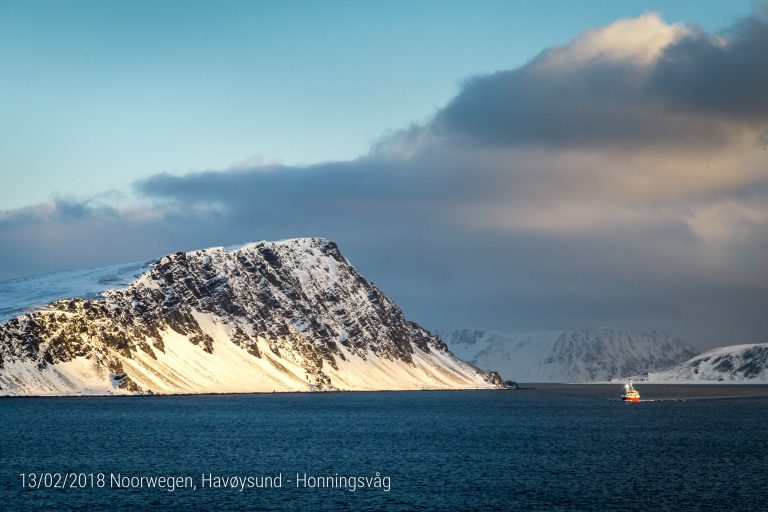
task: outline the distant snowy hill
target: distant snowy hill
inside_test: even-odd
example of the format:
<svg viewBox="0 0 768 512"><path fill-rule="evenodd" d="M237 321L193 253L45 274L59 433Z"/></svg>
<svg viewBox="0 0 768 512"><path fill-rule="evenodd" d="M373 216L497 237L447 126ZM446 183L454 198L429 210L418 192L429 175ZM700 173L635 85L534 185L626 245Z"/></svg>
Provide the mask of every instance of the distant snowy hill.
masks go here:
<svg viewBox="0 0 768 512"><path fill-rule="evenodd" d="M380 290L360 276L332 242L322 239L300 239L277 242L258 242L232 249L216 248L171 254L154 262L50 275L3 283L3 312L15 316L0 326L0 395L91 394L145 392L178 393L278 391L499 388L499 376L479 369L456 358L439 338L404 318L402 311ZM72 294L44 306L44 299Z"/></svg>
<svg viewBox="0 0 768 512"><path fill-rule="evenodd" d="M0 323L60 299L73 298L95 299L106 290L126 287L140 275L149 269L149 261L86 269L51 273L26 277L0 282Z"/></svg>
<svg viewBox="0 0 768 512"><path fill-rule="evenodd" d="M438 333L456 355L483 368L498 371L503 378L524 382L581 382L602 381L634 375L645 372L669 369L695 355L696 351L679 340L659 331L642 331L601 328L591 328L578 330L529 332L492 330L457 330Z"/></svg>
<svg viewBox="0 0 768 512"><path fill-rule="evenodd" d="M710 383L768 383L768 343L729 346L717 348L696 356L674 368L661 372L652 372L645 376L638 377L638 379L653 382L676 382L689 383L693 382Z"/></svg>

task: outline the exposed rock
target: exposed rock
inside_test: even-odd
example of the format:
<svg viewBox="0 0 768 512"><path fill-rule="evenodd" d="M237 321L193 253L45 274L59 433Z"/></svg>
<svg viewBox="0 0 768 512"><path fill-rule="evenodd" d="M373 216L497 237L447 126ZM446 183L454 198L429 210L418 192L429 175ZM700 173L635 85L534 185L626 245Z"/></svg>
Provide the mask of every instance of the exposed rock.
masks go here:
<svg viewBox="0 0 768 512"><path fill-rule="evenodd" d="M126 288L104 292L99 299L64 299L51 303L46 309L24 314L0 326L0 394L99 392L98 382L112 382L113 387L128 391L147 389L170 392L288 390L374 389L436 387L499 387L500 376L483 372L454 358L440 339L405 318L401 310L373 284L365 280L340 253L335 243L322 239L301 239L278 242L257 242L232 251L216 248L168 255L151 264L147 271ZM236 377L220 373L244 372L241 386L233 383ZM30 374L29 365L33 363L39 374ZM259 380L260 369L267 373ZM177 344L183 338L187 346Z"/></svg>

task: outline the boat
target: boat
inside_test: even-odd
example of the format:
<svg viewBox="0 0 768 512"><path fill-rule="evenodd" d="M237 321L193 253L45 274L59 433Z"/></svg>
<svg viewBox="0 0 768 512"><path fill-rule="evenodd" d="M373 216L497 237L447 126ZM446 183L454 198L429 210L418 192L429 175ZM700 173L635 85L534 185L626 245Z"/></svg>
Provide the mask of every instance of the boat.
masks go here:
<svg viewBox="0 0 768 512"><path fill-rule="evenodd" d="M624 386L624 392L621 397L623 401L628 401L633 402L640 401L640 396L639 392L635 389L631 378L627 382Z"/></svg>

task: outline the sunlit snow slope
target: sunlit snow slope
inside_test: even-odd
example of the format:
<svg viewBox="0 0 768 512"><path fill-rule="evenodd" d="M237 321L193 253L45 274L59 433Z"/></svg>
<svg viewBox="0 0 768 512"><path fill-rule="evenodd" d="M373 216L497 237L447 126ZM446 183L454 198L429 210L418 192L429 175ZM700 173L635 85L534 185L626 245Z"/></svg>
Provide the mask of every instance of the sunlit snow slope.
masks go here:
<svg viewBox="0 0 768 512"><path fill-rule="evenodd" d="M439 339L404 317L400 309L373 285L360 276L332 242L322 239L300 239L277 242L258 242L230 250L215 248L169 255L148 265L148 270L124 288L103 292L99 298L58 300L41 309L27 312L0 325L0 394L21 395L139 393L269 392L274 391L491 388L500 386L499 377L456 359Z"/></svg>

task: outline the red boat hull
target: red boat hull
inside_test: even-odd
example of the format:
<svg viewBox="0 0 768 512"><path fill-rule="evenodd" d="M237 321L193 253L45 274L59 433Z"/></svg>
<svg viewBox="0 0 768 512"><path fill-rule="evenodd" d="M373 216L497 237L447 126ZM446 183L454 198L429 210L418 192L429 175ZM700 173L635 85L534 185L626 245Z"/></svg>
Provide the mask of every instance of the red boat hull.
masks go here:
<svg viewBox="0 0 768 512"><path fill-rule="evenodd" d="M635 402L639 402L641 398L637 397L622 397L623 402L624 401Z"/></svg>

